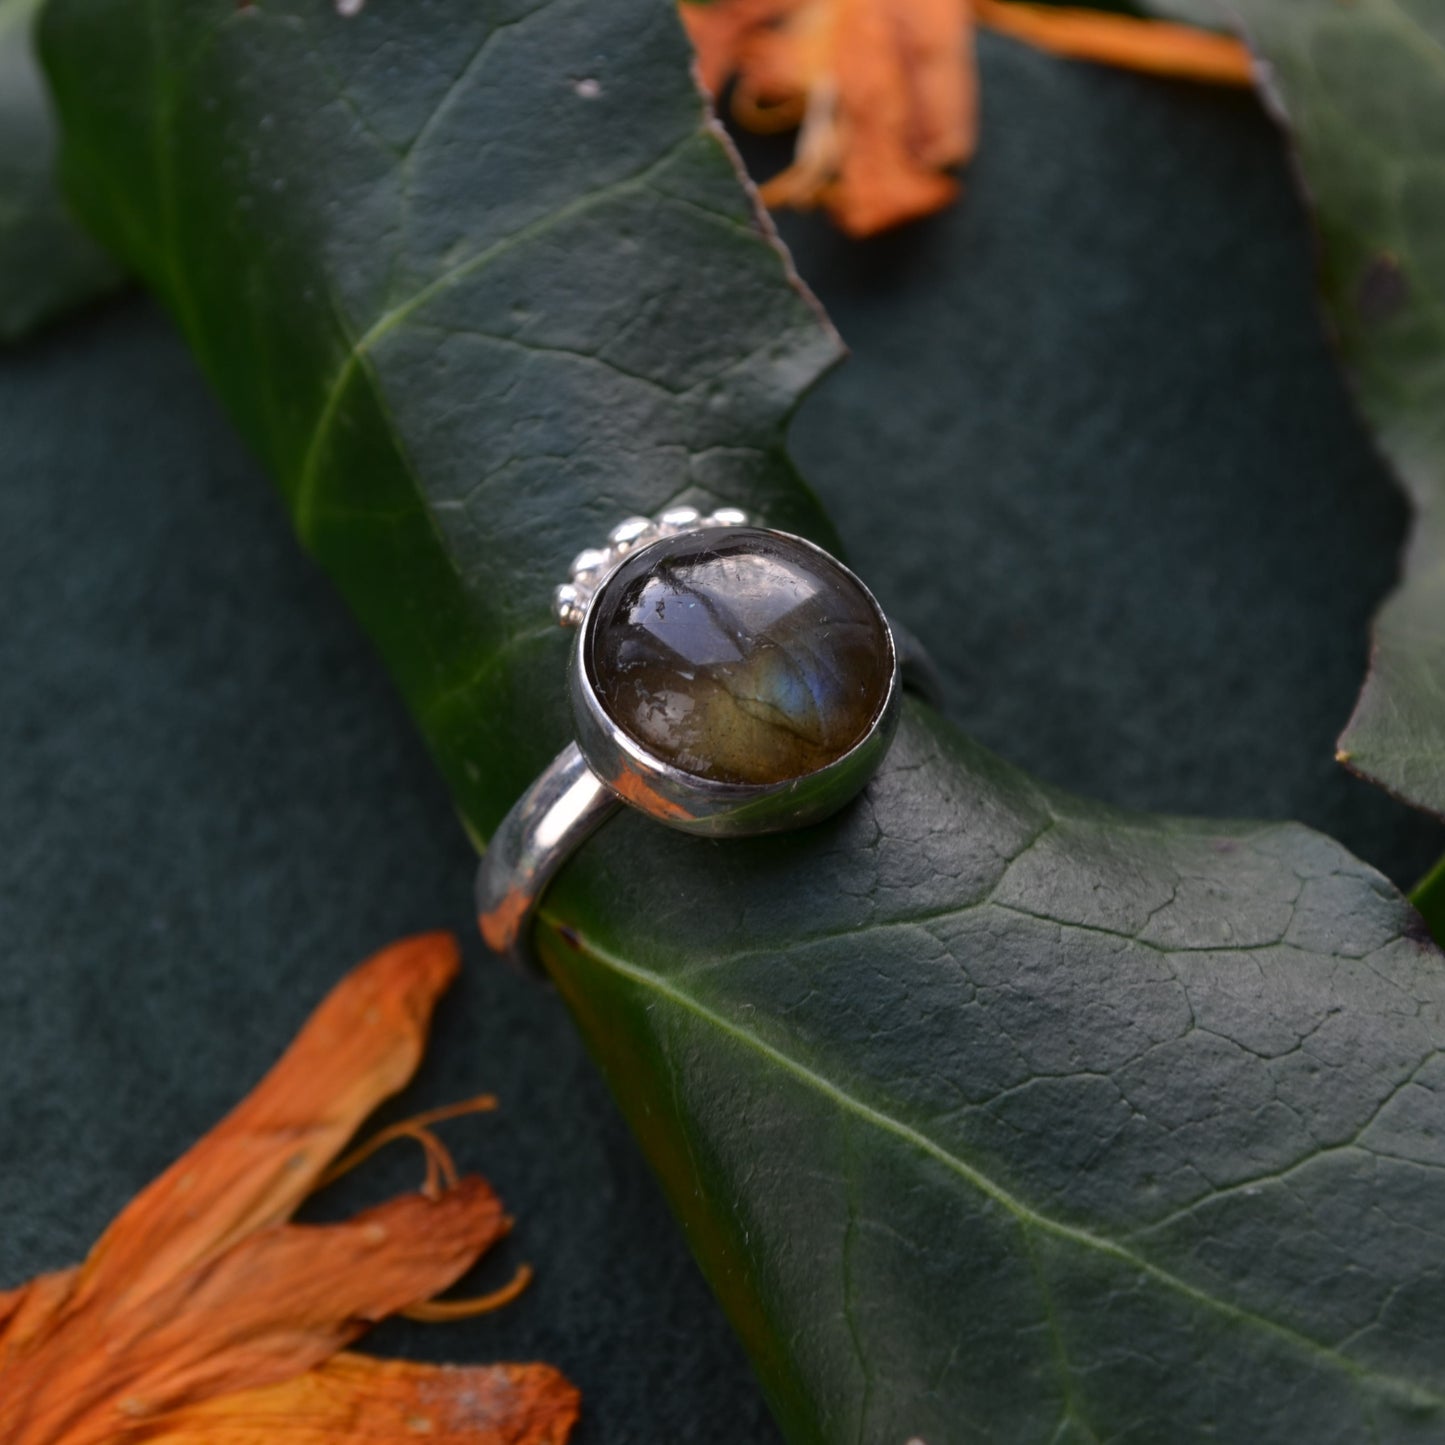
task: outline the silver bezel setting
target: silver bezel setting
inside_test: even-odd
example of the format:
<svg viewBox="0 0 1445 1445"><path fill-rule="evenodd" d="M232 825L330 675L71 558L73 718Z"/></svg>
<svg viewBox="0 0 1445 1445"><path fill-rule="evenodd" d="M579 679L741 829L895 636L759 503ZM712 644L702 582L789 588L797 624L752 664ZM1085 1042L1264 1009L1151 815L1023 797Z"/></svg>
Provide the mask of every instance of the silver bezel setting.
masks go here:
<svg viewBox="0 0 1445 1445"><path fill-rule="evenodd" d="M897 645L885 614L865 584L827 552L801 536L749 524L749 530L767 533L809 550L839 569L864 593L878 620L889 651L889 685L868 731L847 753L813 772L772 784L727 783L684 771L649 752L607 715L587 672L594 622L602 610L593 604L603 596L620 556L598 577L583 605L569 667L569 684L578 748L596 777L620 799L668 826L690 833L716 837L753 835L794 829L824 819L853 799L873 777L891 742L898 722L901 683ZM677 533L731 529L744 524L729 514L725 523L711 518L630 543L625 555L664 547Z"/></svg>

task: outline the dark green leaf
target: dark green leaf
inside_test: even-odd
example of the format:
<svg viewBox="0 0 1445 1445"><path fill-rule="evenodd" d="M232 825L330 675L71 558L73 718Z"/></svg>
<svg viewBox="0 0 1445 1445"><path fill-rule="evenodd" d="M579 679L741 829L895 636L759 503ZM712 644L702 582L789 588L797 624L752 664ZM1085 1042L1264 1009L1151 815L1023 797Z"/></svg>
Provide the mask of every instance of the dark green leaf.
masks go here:
<svg viewBox="0 0 1445 1445"><path fill-rule="evenodd" d="M566 639L550 620L549 591L579 547L629 512L650 512L687 491L736 501L827 540L827 524L785 460L777 423L800 389L839 349L808 300L792 289L688 80L683 39L667 6L635 5L629 22L588 15L578 0L479 6L446 0L421 21L374 4L349 20L327 7L224 6L211 0L155 8L155 25L134 26L127 0L84 1L56 13L49 59L69 131L63 162L85 216L167 300L249 439L281 482L303 541L328 567L376 637L431 738L466 816L486 832L565 738L560 691Z"/></svg>
<svg viewBox="0 0 1445 1445"><path fill-rule="evenodd" d="M1319 836L1293 826L1188 824L1121 814L1044 791L912 706L886 770L857 809L807 834L719 847L622 818L589 847L552 899L546 947L555 974L655 1164L793 1439L868 1442L1432 1439L1445 1418L1439 1222L1445 1202L1433 1122L1445 974L1416 917L1380 877ZM781 421L835 346L762 233L691 90L677 22L653 0L555 0L531 11L452 0L402 12L374 3L348 21L316 6L178 4L139 29L125 0L59 0L48 47L68 126L66 167L87 213L164 294L246 433L279 477L302 536L340 583L386 653L474 828L483 835L566 735L562 637L547 624L548 594L572 553L628 510L652 510L681 493L738 503L826 540L828 529L780 450Z"/></svg>
<svg viewBox="0 0 1445 1445"><path fill-rule="evenodd" d="M1322 284L1330 321L1367 417L1416 506L1417 518L1401 586L1378 616L1370 671L1358 706L1340 741L1342 762L1406 800L1445 816L1445 5L1433 0L1232 0L1230 7L1265 63L1266 87L1297 147L1301 174L1318 222ZM1218 10L1206 0L1150 0L1153 9L1191 19Z"/></svg>
<svg viewBox="0 0 1445 1445"><path fill-rule="evenodd" d="M114 263L73 221L60 195L53 172L54 156L53 120L31 44L32 20L41 0L0 0L0 341L13 340L66 309L116 287L121 277Z"/></svg>
<svg viewBox="0 0 1445 1445"><path fill-rule="evenodd" d="M662 1175L707 1270L760 1366L791 1438L809 1441L1301 1441L1436 1440L1445 1421L1438 1118L1445 974L1417 919L1382 880L1331 842L1294 825L1225 826L1129 816L1044 792L918 710L911 713L880 786L838 827L748 850L679 844L632 818L570 878L553 907L552 969Z"/></svg>
<svg viewBox="0 0 1445 1445"><path fill-rule="evenodd" d="M1427 921L1436 939L1445 936L1445 858L1442 858L1412 892L1411 900Z"/></svg>

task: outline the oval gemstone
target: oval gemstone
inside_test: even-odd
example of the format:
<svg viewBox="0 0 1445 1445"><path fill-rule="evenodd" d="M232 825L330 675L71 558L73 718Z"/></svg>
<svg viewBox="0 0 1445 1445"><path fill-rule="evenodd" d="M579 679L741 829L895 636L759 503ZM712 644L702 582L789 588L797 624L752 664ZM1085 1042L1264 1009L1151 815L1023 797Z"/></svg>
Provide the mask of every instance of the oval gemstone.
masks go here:
<svg viewBox="0 0 1445 1445"><path fill-rule="evenodd" d="M864 737L886 703L892 681L893 654L885 620L858 581L827 555L784 536L757 528L733 527L688 532L641 550L618 566L593 602L586 664L590 682L609 717L646 750L687 773L731 783L776 784L817 771L840 758Z"/></svg>

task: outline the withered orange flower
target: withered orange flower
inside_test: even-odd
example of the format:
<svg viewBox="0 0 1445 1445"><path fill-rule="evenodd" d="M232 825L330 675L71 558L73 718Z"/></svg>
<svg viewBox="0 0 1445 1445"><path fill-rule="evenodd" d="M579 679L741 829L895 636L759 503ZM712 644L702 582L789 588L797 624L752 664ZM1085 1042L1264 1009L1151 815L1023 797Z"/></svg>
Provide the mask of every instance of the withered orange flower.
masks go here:
<svg viewBox="0 0 1445 1445"><path fill-rule="evenodd" d="M460 1176L429 1125L441 1118L490 1106L485 1098L395 1126L377 1139L408 1135L425 1146L429 1163L428 1185L335 1225L295 1225L290 1218L310 1192L373 1150L369 1143L338 1165L335 1159L366 1116L410 1079L420 1060L433 1007L459 968L457 946L448 934L430 934L396 943L353 971L317 1009L280 1061L245 1101L124 1209L81 1265L0 1294L0 1439L7 1445L320 1445L346 1441L448 1445L563 1445L578 1415L578 1393L555 1369L539 1363L452 1368L379 1360L339 1351L384 1316L401 1312L440 1318L490 1307L516 1294L526 1275L493 1298L461 1304L435 1300L511 1227L498 1198L478 1176Z"/></svg>
<svg viewBox="0 0 1445 1445"><path fill-rule="evenodd" d="M763 132L801 127L794 163L761 188L768 206L825 207L845 232L860 238L939 210L953 199L959 189L951 171L970 160L978 144L978 82L974 51L974 27L983 25L1052 53L1154 73L1224 84L1248 85L1253 76L1247 49L1231 38L1168 22L1011 0L681 0L680 12L697 51L699 80L714 97L733 79L732 114L744 128Z"/></svg>

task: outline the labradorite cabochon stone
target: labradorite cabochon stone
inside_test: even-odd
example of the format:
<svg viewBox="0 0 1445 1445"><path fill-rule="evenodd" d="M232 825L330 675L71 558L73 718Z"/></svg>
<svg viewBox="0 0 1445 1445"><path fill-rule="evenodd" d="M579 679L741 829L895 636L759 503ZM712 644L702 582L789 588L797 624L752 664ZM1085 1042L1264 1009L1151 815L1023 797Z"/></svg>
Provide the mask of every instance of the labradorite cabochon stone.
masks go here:
<svg viewBox="0 0 1445 1445"><path fill-rule="evenodd" d="M593 603L586 668L596 695L611 720L649 752L685 772L725 783L777 784L815 772L842 757L864 737L884 707L893 681L893 651L886 623L872 599L852 575L821 551L784 535L756 528L732 527L689 532L642 549L619 564Z"/></svg>

